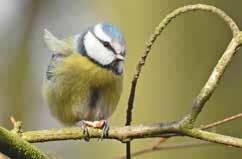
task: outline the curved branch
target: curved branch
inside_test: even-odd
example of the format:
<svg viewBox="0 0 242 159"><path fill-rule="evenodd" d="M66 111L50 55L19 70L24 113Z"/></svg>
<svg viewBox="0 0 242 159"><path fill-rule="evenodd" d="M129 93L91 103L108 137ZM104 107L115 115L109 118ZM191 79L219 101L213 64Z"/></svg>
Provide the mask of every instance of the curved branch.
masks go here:
<svg viewBox="0 0 242 159"><path fill-rule="evenodd" d="M213 6L201 4L197 4L193 5L189 5L176 9L166 16L158 26L159 27L156 27L154 32L151 36L147 43L140 60L139 61L136 67L136 71L133 77L130 93L128 101L128 105L125 125L131 125L132 117L133 104L134 102L137 83L138 80L143 66L144 66L147 57L153 45L157 38L165 28L171 21L171 20L175 18L179 15L187 12L199 10L212 12L213 13L217 15L227 23L231 30L233 34L233 37L236 37L240 32L239 28L238 27L234 21L223 11ZM209 99L212 93L215 89L217 84L223 73L225 69L226 68L222 68L218 78L214 82L212 78L215 77L217 72L214 71L214 74L211 75L211 77L200 93L194 101L191 113L183 118L183 122L192 126L198 115L202 109L207 100ZM127 159L131 158L130 155L130 142L127 142L126 149L126 151ZM209 83L214 84L211 88ZM210 88L210 90L207 89L208 85ZM227 64L224 65L227 66Z"/></svg>
<svg viewBox="0 0 242 159"><path fill-rule="evenodd" d="M223 20L226 22L232 32L234 37L238 35L240 31L238 27L234 21L223 11L213 6L201 4L197 4L193 5L189 5L176 9L167 15L155 29L154 33L151 36L146 44L146 46L142 54L141 58L136 67L136 71L133 77L130 93L128 101L127 115L126 120L126 124L124 125L130 125L130 124L132 120L132 114L133 104L135 96L136 87L138 79L140 75L143 66L144 66L147 57L150 52L153 45L157 38L170 22L179 15L180 15L187 12L194 11L198 10L211 12L219 16Z"/></svg>
<svg viewBox="0 0 242 159"><path fill-rule="evenodd" d="M222 56L219 60L217 64L214 68L209 78L200 92L195 99L192 105L192 109L190 114L189 115L184 117L190 124L193 124L207 101L208 101L211 96L216 88L229 63L231 62L232 58L232 57L236 52L240 44L239 41L238 36L237 36L233 38Z"/></svg>

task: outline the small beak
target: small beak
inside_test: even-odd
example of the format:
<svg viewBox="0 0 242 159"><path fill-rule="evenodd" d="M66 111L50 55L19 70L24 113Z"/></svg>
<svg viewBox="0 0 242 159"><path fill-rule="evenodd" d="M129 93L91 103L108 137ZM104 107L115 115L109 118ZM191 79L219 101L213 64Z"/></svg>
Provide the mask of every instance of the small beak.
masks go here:
<svg viewBox="0 0 242 159"><path fill-rule="evenodd" d="M124 58L122 55L117 54L115 60L111 63L111 67L114 72L119 75L121 75L123 72Z"/></svg>
<svg viewBox="0 0 242 159"><path fill-rule="evenodd" d="M116 55L116 59L120 61L124 61L124 57L122 55L118 54Z"/></svg>

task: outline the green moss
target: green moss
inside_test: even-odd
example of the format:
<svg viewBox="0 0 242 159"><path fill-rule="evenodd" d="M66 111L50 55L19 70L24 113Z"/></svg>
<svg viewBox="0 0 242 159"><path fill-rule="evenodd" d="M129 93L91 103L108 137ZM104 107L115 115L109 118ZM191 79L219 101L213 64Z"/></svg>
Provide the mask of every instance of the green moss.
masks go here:
<svg viewBox="0 0 242 159"><path fill-rule="evenodd" d="M0 128L0 148L1 152L2 152L8 156L15 159L47 159L49 158L45 155L38 149L15 134L1 127Z"/></svg>

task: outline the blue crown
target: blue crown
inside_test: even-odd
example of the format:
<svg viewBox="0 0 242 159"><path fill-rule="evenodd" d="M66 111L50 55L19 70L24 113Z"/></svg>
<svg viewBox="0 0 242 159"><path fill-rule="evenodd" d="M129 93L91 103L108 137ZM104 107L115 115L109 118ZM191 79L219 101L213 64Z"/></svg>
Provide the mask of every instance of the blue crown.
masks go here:
<svg viewBox="0 0 242 159"><path fill-rule="evenodd" d="M125 41L123 36L119 30L113 25L107 22L102 22L104 23L101 23L102 28L105 33L113 39L119 40L118 41L121 45L125 45Z"/></svg>

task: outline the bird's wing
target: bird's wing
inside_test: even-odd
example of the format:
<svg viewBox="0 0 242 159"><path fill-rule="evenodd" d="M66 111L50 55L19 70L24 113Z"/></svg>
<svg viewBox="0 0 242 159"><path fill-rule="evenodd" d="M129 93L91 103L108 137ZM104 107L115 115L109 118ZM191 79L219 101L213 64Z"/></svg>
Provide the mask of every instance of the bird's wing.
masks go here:
<svg viewBox="0 0 242 159"><path fill-rule="evenodd" d="M54 54L62 54L67 55L71 53L72 51L71 47L64 41L60 40L54 36L51 32L46 29L44 31L44 40L47 46L53 53Z"/></svg>

